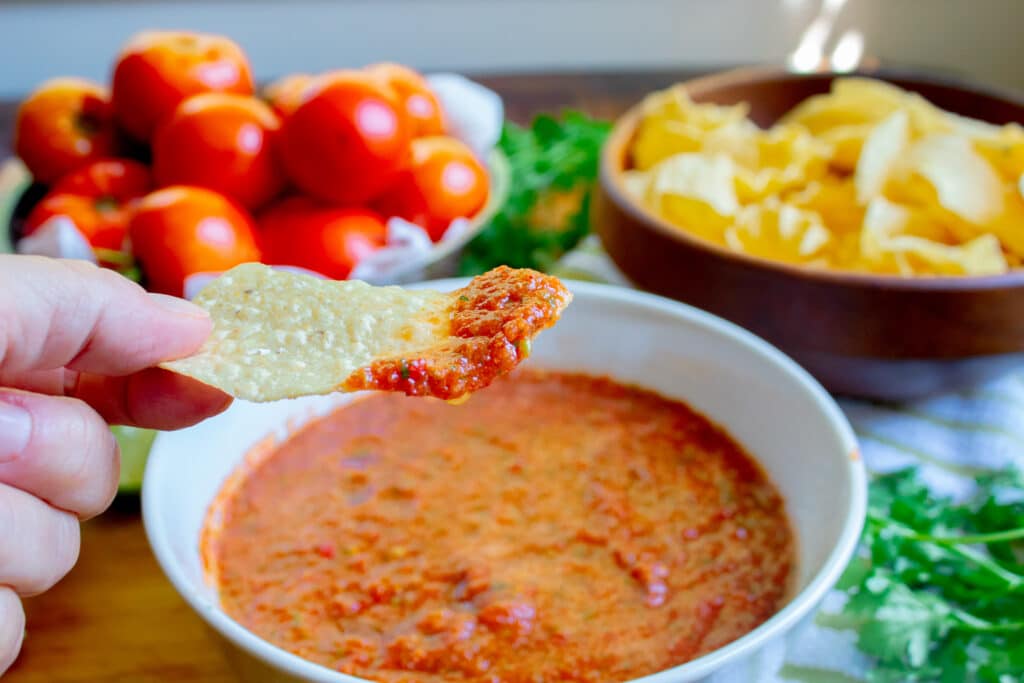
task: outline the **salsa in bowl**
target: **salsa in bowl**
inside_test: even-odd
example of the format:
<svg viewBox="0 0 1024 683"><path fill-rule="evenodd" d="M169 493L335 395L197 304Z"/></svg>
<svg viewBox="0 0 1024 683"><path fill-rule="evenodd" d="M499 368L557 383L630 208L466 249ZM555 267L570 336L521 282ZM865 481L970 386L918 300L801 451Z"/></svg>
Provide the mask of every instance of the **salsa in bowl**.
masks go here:
<svg viewBox="0 0 1024 683"><path fill-rule="evenodd" d="M855 546L863 516L865 483L852 432L832 400L792 362L760 340L705 313L649 295L594 285L573 284L575 299L560 323L541 337L524 368L461 404L381 395L334 396L262 405L239 403L222 416L187 431L159 435L152 453L142 494L147 532L162 567L188 602L234 647L242 673L249 680L386 681L693 681L723 667L738 665L806 615L833 584Z"/></svg>

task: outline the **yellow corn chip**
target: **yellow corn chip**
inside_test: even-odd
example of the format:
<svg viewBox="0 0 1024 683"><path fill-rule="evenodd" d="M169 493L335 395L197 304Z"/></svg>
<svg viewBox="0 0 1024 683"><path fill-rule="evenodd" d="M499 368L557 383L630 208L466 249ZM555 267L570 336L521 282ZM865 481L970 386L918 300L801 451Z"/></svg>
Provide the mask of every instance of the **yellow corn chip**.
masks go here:
<svg viewBox="0 0 1024 683"><path fill-rule="evenodd" d="M952 112L941 112L951 126L951 132L959 135L978 140L995 139L1002 139L1006 134L1014 131L1021 133L1020 124L1009 124L1005 126L1000 126L983 121L959 115Z"/></svg>
<svg viewBox="0 0 1024 683"><path fill-rule="evenodd" d="M880 194L896 161L903 154L908 142L909 117L904 110L897 110L873 129L864 143L855 173L855 183L857 194L857 201L861 204L866 204Z"/></svg>
<svg viewBox="0 0 1024 683"><path fill-rule="evenodd" d="M830 164L834 169L846 173L853 173L858 163L864 142L875 126L871 124L839 125L821 133L821 139L831 146L832 152L830 159Z"/></svg>
<svg viewBox="0 0 1024 683"><path fill-rule="evenodd" d="M759 129L746 118L749 111L747 104L728 107L711 104L695 104L681 88L674 88L650 95L643 102L644 117L638 129L632 150L634 168L645 171L665 159L676 154L702 151L741 155L750 148L749 139Z"/></svg>
<svg viewBox="0 0 1024 683"><path fill-rule="evenodd" d="M687 197L699 200L707 204L719 214L725 216L732 215L739 206L735 196L733 178L735 174L735 166L729 158L724 156L715 156L711 157L694 154L681 154L667 159L652 170L652 181L649 191L650 198L656 201L667 196L676 196Z"/></svg>
<svg viewBox="0 0 1024 683"><path fill-rule="evenodd" d="M1024 175L1015 187L1006 188L1003 198L1003 211L1001 215L982 226L982 230L996 235L1007 249L1020 257L1024 257Z"/></svg>
<svg viewBox="0 0 1024 683"><path fill-rule="evenodd" d="M947 210L968 221L980 225L1001 215L1003 210L1003 184L995 171L964 137L947 134L928 136L916 143L910 151L905 170L919 175L928 181L935 190L938 203Z"/></svg>
<svg viewBox="0 0 1024 683"><path fill-rule="evenodd" d="M701 148L704 131L684 122L663 119L645 121L639 128L632 150L633 164L636 169L647 170L668 157L683 153L699 152Z"/></svg>
<svg viewBox="0 0 1024 683"><path fill-rule="evenodd" d="M623 182L625 190L641 202L648 202L648 193L653 175L649 171L630 170L623 173Z"/></svg>
<svg viewBox="0 0 1024 683"><path fill-rule="evenodd" d="M735 224L725 230L726 244L734 250L788 263L806 263L824 258L826 249L832 241L829 231L823 226L820 218L817 214L771 199L760 205L745 206L737 216Z"/></svg>
<svg viewBox="0 0 1024 683"><path fill-rule="evenodd" d="M864 207L857 202L855 185L852 179L830 176L809 184L799 192L791 194L787 201L799 208L814 212L820 216L824 225L833 232L841 234L859 232L863 221Z"/></svg>
<svg viewBox="0 0 1024 683"><path fill-rule="evenodd" d="M849 77L834 80L830 93L814 96L807 99L784 116L782 121L788 123L799 123L805 126L815 135L822 135L836 128L874 126L901 109L907 112L911 131L914 137L943 132L950 132L959 126L966 128L971 126L972 120L956 121L952 115L939 109L917 94L905 91L889 83L871 78Z"/></svg>
<svg viewBox="0 0 1024 683"><path fill-rule="evenodd" d="M1018 124L1010 124L993 136L975 138L973 142L976 150L1005 178L1011 180L1024 176L1024 130Z"/></svg>
<svg viewBox="0 0 1024 683"><path fill-rule="evenodd" d="M753 164L748 160L742 161L736 171L736 191L740 202L744 204L757 202L766 198L798 189L826 175L832 151L831 145L824 141L813 137L801 126L778 126L769 131L759 133L750 148L756 151Z"/></svg>
<svg viewBox="0 0 1024 683"><path fill-rule="evenodd" d="M822 94L808 98L780 119L780 123L804 125L813 135L820 135L827 131L842 127L857 127L875 124L889 112L885 110L879 111L871 101L866 101L853 106L838 100L832 94Z"/></svg>
<svg viewBox="0 0 1024 683"><path fill-rule="evenodd" d="M648 193L648 204L659 208L661 214L668 220L703 238L718 243L722 243L722 232L740 206L735 193L735 165L728 157L691 154L682 154L667 159L651 170L652 180Z"/></svg>
<svg viewBox="0 0 1024 683"><path fill-rule="evenodd" d="M701 104L695 103L683 87L675 86L662 91L653 93L647 96L642 105L646 118L661 117L668 119L689 121L705 129L713 129L729 123L747 119L750 109L748 104L744 103L729 106L705 103Z"/></svg>
<svg viewBox="0 0 1024 683"><path fill-rule="evenodd" d="M813 134L817 135L840 126L859 126L876 124L904 105L906 92L882 82L861 78L842 78L834 81L830 93L809 97L781 118L781 123L797 123L803 125Z"/></svg>
<svg viewBox="0 0 1024 683"><path fill-rule="evenodd" d="M783 169L796 165L806 167L813 162L818 162L823 172L826 160L831 156L831 145L813 136L802 126L780 124L767 131L762 132L757 141L758 151L757 164L761 167Z"/></svg>
<svg viewBox="0 0 1024 683"><path fill-rule="evenodd" d="M981 235L962 245L953 246L940 243L905 232L910 216L908 210L879 196L869 204L865 216L861 244L863 257L879 271L909 275L990 275L1006 272L1008 267L998 239L992 234Z"/></svg>

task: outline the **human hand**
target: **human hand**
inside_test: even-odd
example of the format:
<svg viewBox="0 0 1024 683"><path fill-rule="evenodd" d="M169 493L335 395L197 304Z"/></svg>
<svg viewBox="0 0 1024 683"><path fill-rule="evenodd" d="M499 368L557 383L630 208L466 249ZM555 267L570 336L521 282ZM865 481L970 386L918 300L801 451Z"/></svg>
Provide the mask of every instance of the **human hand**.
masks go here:
<svg viewBox="0 0 1024 683"><path fill-rule="evenodd" d="M0 256L0 676L14 662L21 645L25 620L20 598L47 590L68 572L78 558L80 521L102 512L116 495L120 454L107 422L162 429L183 428L226 409L231 398L212 387L152 366L193 353L210 333L211 323L204 311L180 299L151 294L121 276L86 263L22 256Z"/></svg>

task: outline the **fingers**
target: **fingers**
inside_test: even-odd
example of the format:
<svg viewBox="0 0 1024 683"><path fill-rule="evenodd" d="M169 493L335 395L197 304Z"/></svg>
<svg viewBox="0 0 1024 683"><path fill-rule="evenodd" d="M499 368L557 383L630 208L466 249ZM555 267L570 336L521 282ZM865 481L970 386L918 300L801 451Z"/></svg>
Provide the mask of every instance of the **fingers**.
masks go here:
<svg viewBox="0 0 1024 683"><path fill-rule="evenodd" d="M0 585L0 677L13 664L21 648L25 627L25 617L21 602L17 594L12 589Z"/></svg>
<svg viewBox="0 0 1024 683"><path fill-rule="evenodd" d="M21 596L35 595L49 589L68 572L77 560L80 540L78 520L72 514L56 509L33 495L5 484L0 484L0 529L5 530L0 536L0 585L8 586Z"/></svg>
<svg viewBox="0 0 1024 683"><path fill-rule="evenodd" d="M2 386L21 390L53 395L64 395L67 382L67 376L75 374L62 368L51 370L30 371L16 376L5 377Z"/></svg>
<svg viewBox="0 0 1024 683"><path fill-rule="evenodd" d="M147 293L138 285L115 273L81 261L67 261L37 257L0 256L0 384L7 384L7 379L36 370L49 370L65 366L79 371L111 375L125 375L164 361L189 355L197 349L209 333L212 324L204 311L180 299Z"/></svg>
<svg viewBox="0 0 1024 683"><path fill-rule="evenodd" d="M88 403L108 422L164 430L171 430L189 426L225 410L233 400L230 396L214 388L182 375L156 368L150 368L129 376L115 378L84 374L78 377L77 383L68 392Z"/></svg>
<svg viewBox="0 0 1024 683"><path fill-rule="evenodd" d="M80 401L68 398L44 396L18 391L0 389L0 475L0 482L42 499L51 505L83 519L96 515L109 505L117 489L119 469L119 453L116 441L105 422L96 412ZM12 528L0 524L0 529Z"/></svg>
<svg viewBox="0 0 1024 683"><path fill-rule="evenodd" d="M185 427L222 412L231 404L232 398L219 390L182 375L157 368L148 368L132 375L120 377L109 377L63 370L35 371L14 378L9 387L32 392L76 397L92 406L108 423L167 430Z"/></svg>

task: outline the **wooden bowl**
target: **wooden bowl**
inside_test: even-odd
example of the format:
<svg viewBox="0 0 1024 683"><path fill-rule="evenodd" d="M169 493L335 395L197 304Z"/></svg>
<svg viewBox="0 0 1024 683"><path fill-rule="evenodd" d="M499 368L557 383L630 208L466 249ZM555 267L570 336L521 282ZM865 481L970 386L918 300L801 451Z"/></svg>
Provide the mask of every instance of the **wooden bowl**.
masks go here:
<svg viewBox="0 0 1024 683"><path fill-rule="evenodd" d="M693 237L643 208L624 188L623 175L629 160L628 150L641 116L639 104L618 120L602 153L599 187L593 202L593 223L613 261L640 287L699 307L750 329L793 356L833 393L871 399L906 400L966 388L1024 365L1024 270L986 277L928 277L906 278L804 268L737 253ZM772 67L736 70L683 83L693 101L723 104L749 102L753 120L766 127L807 97L828 91L836 74L792 74ZM862 75L880 78L920 94L943 109L995 123L1024 122L1024 100L1014 95L926 77L882 71Z"/></svg>

